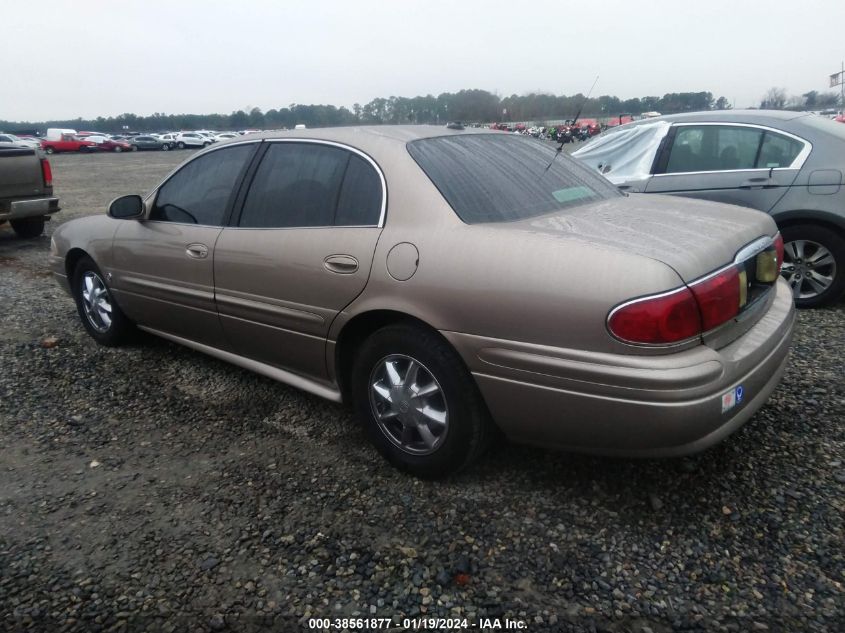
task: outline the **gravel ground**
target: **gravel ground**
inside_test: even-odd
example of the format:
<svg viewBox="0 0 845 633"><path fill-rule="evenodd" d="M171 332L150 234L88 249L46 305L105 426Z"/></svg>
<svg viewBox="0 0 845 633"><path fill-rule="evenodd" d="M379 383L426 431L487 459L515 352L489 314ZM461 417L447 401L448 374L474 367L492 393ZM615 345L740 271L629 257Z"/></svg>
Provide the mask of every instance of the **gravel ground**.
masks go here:
<svg viewBox="0 0 845 633"><path fill-rule="evenodd" d="M845 338L845 305L800 313L792 361L784 380L767 405L739 432L707 453L688 459L635 461L578 456L500 444L474 469L449 482L422 482L397 473L377 456L344 409L191 351L150 338L123 350L100 348L84 334L71 301L44 272L49 237L22 243L0 227L0 470L0 630L117 631L308 630L308 618L370 617L395 619L392 630L403 630L402 617L466 617L469 628L487 618L522 622L529 631L845 631L845 384L842 355ZM47 229L74 216L101 212L110 197L152 188L187 152L53 157L56 191L66 207ZM48 335L59 338L54 348L40 344Z"/></svg>

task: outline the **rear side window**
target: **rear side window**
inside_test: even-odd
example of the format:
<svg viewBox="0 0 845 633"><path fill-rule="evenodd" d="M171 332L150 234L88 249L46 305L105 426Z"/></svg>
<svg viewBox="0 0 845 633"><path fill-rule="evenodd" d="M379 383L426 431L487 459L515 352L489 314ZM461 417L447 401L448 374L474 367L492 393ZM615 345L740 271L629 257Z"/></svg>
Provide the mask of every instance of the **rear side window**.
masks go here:
<svg viewBox="0 0 845 633"><path fill-rule="evenodd" d="M758 129L734 126L707 126L680 126L677 130L665 173L675 173L748 169L754 168L764 131Z"/></svg>
<svg viewBox="0 0 845 633"><path fill-rule="evenodd" d="M260 228L279 228L331 226L337 198L348 157L345 151L334 147L303 143L275 143L270 145L256 173L243 207L239 225L243 227Z"/></svg>
<svg viewBox="0 0 845 633"><path fill-rule="evenodd" d="M789 167L805 146L802 142L783 135L753 127L723 125L684 125L677 128L666 168L664 173L676 173L760 169L783 167Z"/></svg>
<svg viewBox="0 0 845 633"><path fill-rule="evenodd" d="M195 224L211 226L221 226L232 191L255 148L255 144L247 144L217 150L201 156L191 161L170 178L159 190L150 218L152 220Z"/></svg>
<svg viewBox="0 0 845 633"><path fill-rule="evenodd" d="M767 132L763 141L757 165L758 168L768 168L787 167L791 165L803 148L804 144L798 141L788 137L773 133Z"/></svg>
<svg viewBox="0 0 845 633"><path fill-rule="evenodd" d="M351 155L339 196L334 225L339 226L368 226L377 225L380 219L382 203L382 186L380 177L373 167L368 162L356 155Z"/></svg>
<svg viewBox="0 0 845 633"><path fill-rule="evenodd" d="M367 161L344 149L323 144L285 142L271 143L256 173L243 206L239 226L250 228L298 228L335 226L372 226L378 224L382 205L382 189L380 176Z"/></svg>
<svg viewBox="0 0 845 633"><path fill-rule="evenodd" d="M608 181L562 152L558 154L551 144L516 136L490 133L447 136L417 140L408 144L408 151L432 181L462 221L468 224L513 221L537 216L590 203L622 196L621 192Z"/></svg>

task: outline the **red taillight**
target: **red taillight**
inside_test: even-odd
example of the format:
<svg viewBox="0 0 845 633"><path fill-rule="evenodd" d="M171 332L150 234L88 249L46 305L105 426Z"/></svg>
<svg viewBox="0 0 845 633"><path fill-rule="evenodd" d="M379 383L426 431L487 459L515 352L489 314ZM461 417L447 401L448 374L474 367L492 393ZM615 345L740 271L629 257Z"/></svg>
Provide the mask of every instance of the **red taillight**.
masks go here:
<svg viewBox="0 0 845 633"><path fill-rule="evenodd" d="M41 159L41 163L43 179L45 187L52 187L52 173L50 164L47 159Z"/></svg>
<svg viewBox="0 0 845 633"><path fill-rule="evenodd" d="M687 287L630 301L614 309L608 317L608 328L615 337L630 343L652 345L670 344L691 338L714 329L732 320L747 306L755 301L777 281L784 255L784 242L778 232L770 244L737 262L691 283Z"/></svg>
<svg viewBox="0 0 845 633"><path fill-rule="evenodd" d="M612 312L608 320L608 327L613 335L626 342L651 345L670 344L692 338L721 325L736 316L747 300L745 273L737 266L731 266L689 286L671 292L635 300L623 305Z"/></svg>
<svg viewBox="0 0 845 633"><path fill-rule="evenodd" d="M784 243L782 235L778 232L774 238L773 241L776 252L777 258L777 271L779 275L781 269L784 259Z"/></svg>
<svg viewBox="0 0 845 633"><path fill-rule="evenodd" d="M631 343L650 344L666 344L678 342L698 335L701 331L701 319L698 305L693 294L685 287L668 293L633 301L623 305L613 311L608 320L608 328L618 338Z"/></svg>
<svg viewBox="0 0 845 633"><path fill-rule="evenodd" d="M732 266L690 286L701 313L702 327L703 331L708 331L728 321L737 315L744 301L745 280L740 278L740 272L737 266Z"/></svg>

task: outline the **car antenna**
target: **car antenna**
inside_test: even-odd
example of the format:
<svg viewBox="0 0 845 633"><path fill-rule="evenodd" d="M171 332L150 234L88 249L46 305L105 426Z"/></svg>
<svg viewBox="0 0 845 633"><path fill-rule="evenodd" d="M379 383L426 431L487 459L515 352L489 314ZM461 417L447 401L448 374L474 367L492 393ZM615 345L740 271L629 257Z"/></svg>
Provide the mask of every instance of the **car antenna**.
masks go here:
<svg viewBox="0 0 845 633"><path fill-rule="evenodd" d="M570 125L574 126L577 121L593 90L599 78L599 75L597 75L590 89L584 99L584 100L576 113L575 117ZM561 152L563 148L564 143L562 140L553 157L541 175L541 179L550 168L557 157Z"/></svg>

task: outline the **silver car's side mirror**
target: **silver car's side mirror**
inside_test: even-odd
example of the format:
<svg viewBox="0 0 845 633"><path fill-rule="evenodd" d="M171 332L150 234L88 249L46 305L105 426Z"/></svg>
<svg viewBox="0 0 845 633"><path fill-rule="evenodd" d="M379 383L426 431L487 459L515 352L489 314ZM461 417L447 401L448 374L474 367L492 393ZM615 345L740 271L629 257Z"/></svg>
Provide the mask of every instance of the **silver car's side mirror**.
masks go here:
<svg viewBox="0 0 845 633"><path fill-rule="evenodd" d="M113 218L118 219L139 219L143 217L145 210L143 199L138 195L133 194L119 197L113 200L108 207L108 215Z"/></svg>

